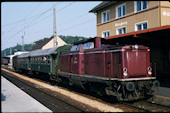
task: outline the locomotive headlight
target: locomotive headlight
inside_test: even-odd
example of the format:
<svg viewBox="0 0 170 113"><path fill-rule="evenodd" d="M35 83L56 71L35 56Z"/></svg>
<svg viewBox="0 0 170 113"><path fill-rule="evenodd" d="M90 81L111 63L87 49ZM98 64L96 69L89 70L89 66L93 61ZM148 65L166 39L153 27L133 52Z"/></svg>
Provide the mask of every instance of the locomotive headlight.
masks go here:
<svg viewBox="0 0 170 113"><path fill-rule="evenodd" d="M148 67L148 74L151 75L152 73L152 68L150 67Z"/></svg>
<svg viewBox="0 0 170 113"><path fill-rule="evenodd" d="M126 76L127 76L127 68L123 68L123 75Z"/></svg>
<svg viewBox="0 0 170 113"><path fill-rule="evenodd" d="M138 45L136 43L135 48L136 49L138 49Z"/></svg>

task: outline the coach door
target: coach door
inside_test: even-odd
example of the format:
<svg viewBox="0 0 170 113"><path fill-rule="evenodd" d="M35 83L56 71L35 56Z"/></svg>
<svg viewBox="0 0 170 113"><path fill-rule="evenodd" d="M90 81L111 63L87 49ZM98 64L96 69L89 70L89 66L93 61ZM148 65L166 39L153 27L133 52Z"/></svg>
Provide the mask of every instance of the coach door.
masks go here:
<svg viewBox="0 0 170 113"><path fill-rule="evenodd" d="M51 73L54 74L55 74L55 62L56 56L55 55L51 55Z"/></svg>

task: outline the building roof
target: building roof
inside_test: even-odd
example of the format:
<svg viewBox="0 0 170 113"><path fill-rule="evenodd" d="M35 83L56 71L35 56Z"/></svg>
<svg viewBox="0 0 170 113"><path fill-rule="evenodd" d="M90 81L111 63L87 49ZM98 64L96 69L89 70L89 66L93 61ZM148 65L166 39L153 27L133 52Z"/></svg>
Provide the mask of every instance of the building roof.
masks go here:
<svg viewBox="0 0 170 113"><path fill-rule="evenodd" d="M117 3L117 1L104 1L98 5L89 11L89 12L93 12L94 13L101 9L109 6L113 4Z"/></svg>
<svg viewBox="0 0 170 113"><path fill-rule="evenodd" d="M51 37L43 40L32 48L31 51L35 50L40 49L50 41L53 37L52 35Z"/></svg>

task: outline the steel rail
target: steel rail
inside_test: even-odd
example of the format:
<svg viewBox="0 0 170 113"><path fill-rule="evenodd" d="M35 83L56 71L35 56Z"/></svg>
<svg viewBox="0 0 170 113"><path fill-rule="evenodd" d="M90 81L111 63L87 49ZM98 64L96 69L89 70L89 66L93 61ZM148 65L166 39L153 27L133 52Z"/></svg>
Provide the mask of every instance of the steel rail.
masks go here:
<svg viewBox="0 0 170 113"><path fill-rule="evenodd" d="M3 74L5 74L13 78L14 79L19 81L37 90L44 93L45 94L54 98L72 107L80 111L81 112L88 112L88 111L84 109L69 102L60 98L53 95L41 89L39 89L32 85L28 83L23 80L19 79L21 78L16 77L11 74L8 73L4 71L1 72L1 73L5 78L10 79L8 78Z"/></svg>
<svg viewBox="0 0 170 113"><path fill-rule="evenodd" d="M122 104L133 107L139 109L144 110L146 112L168 112L166 111L170 112L170 108L166 106L161 105L154 103L149 102L146 100L140 100L136 102L135 102L131 104L132 103L123 102L119 102ZM153 111L153 107L156 108L162 107L161 108L163 109L161 110L159 109L155 111ZM140 107L135 104L139 103L141 105L139 106L144 106L142 107ZM148 104L153 105L151 106L147 106Z"/></svg>

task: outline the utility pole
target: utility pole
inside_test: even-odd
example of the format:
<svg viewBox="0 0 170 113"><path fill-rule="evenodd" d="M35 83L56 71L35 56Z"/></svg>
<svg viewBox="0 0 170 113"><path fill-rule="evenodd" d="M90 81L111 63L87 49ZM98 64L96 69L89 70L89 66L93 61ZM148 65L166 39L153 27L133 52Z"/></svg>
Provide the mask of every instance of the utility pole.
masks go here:
<svg viewBox="0 0 170 113"><path fill-rule="evenodd" d="M53 45L54 43L53 47L57 47L58 43L57 42L57 38L56 25L56 13L55 6L54 4L53 15L53 32L54 40Z"/></svg>
<svg viewBox="0 0 170 113"><path fill-rule="evenodd" d="M22 36L22 51L24 51L24 36Z"/></svg>

